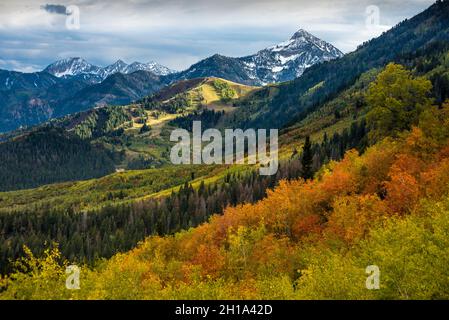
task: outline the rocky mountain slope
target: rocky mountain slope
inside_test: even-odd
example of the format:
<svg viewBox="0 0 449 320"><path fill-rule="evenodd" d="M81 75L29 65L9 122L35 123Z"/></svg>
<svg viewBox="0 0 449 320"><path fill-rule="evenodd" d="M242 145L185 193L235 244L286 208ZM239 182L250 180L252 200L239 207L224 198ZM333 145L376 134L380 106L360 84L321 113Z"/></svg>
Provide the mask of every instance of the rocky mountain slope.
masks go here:
<svg viewBox="0 0 449 320"><path fill-rule="evenodd" d="M301 28L287 41L271 47L264 49L253 55L237 58L228 57L216 54L195 64L185 71L172 75L177 79L190 79L200 77L208 77L212 76L219 77L244 84L253 85L263 85L292 80L302 75L305 69L313 65L318 63L332 60L343 56L342 52L330 44L316 37Z"/></svg>

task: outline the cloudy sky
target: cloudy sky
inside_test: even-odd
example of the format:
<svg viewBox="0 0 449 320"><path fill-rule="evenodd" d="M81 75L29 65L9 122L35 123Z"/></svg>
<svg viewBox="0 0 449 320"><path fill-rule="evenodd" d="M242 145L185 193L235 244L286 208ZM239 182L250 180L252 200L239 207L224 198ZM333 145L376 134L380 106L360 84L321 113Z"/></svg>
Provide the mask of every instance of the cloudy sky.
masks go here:
<svg viewBox="0 0 449 320"><path fill-rule="evenodd" d="M302 28L331 43L344 52L353 51L359 44L374 37L399 22L420 12L432 4L434 0L226 0L56 0L52 1L26 0L0 0L0 68L28 72L39 70L55 60L70 57L82 57L97 65L107 65L119 59L129 63L135 61L148 62L153 60L177 70L182 70L201 59L216 53L231 56L242 56L254 53L264 48L289 39L296 30Z"/></svg>

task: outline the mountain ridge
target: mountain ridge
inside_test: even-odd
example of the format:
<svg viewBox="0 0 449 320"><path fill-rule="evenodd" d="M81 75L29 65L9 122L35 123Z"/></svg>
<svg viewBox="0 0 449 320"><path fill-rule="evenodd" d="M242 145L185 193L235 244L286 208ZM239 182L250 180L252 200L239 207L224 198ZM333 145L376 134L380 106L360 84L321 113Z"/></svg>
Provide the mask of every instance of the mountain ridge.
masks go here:
<svg viewBox="0 0 449 320"><path fill-rule="evenodd" d="M257 86L293 80L295 78L301 76L305 69L317 63L328 61L342 57L344 54L338 49L329 43L316 37L303 29L298 29L290 39L270 47L261 50L254 54L242 57L230 57L219 54L215 54L196 63L187 69L176 74L178 79L187 79L213 76L248 85L255 85Z"/></svg>
<svg viewBox="0 0 449 320"><path fill-rule="evenodd" d="M43 71L51 74L59 78L61 77L76 76L90 76L93 82L99 82L103 81L108 77L116 73L129 74L138 71L148 71L160 76L175 73L175 71L153 61L147 63L135 62L128 64L120 59L115 62L114 63L104 67L100 67L92 64L80 57L72 57L65 59L59 60L47 66Z"/></svg>

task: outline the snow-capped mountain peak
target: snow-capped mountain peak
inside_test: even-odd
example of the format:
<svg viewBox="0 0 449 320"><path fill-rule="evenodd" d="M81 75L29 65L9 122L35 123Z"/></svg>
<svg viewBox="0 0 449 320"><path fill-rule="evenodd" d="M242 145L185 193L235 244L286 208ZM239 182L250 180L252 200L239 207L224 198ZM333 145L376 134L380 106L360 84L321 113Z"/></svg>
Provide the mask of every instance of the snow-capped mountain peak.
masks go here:
<svg viewBox="0 0 449 320"><path fill-rule="evenodd" d="M312 38L319 39L317 38L305 30L303 29L299 29L299 30L295 32L291 38L292 40L295 39L301 38L308 39Z"/></svg>
<svg viewBox="0 0 449 320"><path fill-rule="evenodd" d="M129 65L122 60L118 60L114 63L105 67L100 67L93 65L81 58L77 57L73 58L68 58L57 61L49 65L44 71L58 77L82 76L87 77L93 82L101 82L109 76L116 73L122 73L127 74L142 70L145 71L149 71L157 75L167 75L173 73L174 71L155 62L146 63L134 62Z"/></svg>
<svg viewBox="0 0 449 320"><path fill-rule="evenodd" d="M108 75L111 74L119 72L123 72L126 69L127 65L124 61L120 60L117 60L116 62L104 68L104 69Z"/></svg>
<svg viewBox="0 0 449 320"><path fill-rule="evenodd" d="M270 47L260 51L254 55L242 58L246 69L252 78L256 79L260 79L262 84L285 81L301 76L305 69L317 63L334 59L343 56L342 52L330 44L316 37L303 29L299 29L289 40Z"/></svg>
<svg viewBox="0 0 449 320"><path fill-rule="evenodd" d="M143 70L153 72L154 74L161 75L166 75L171 74L176 72L160 64L153 61L150 62L146 63L134 62L127 66L125 74L126 73L131 73L139 70Z"/></svg>
<svg viewBox="0 0 449 320"><path fill-rule="evenodd" d="M76 76L85 73L98 73L100 70L100 68L91 64L85 60L79 57L74 57L72 58L63 59L49 65L44 71L48 73L52 74L57 77Z"/></svg>

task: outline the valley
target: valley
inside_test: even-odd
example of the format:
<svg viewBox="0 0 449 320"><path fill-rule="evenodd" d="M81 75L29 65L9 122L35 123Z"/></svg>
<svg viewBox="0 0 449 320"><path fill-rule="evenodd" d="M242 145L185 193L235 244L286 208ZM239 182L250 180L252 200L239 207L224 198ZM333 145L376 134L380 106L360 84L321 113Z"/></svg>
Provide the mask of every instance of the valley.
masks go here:
<svg viewBox="0 0 449 320"><path fill-rule="evenodd" d="M447 258L449 214L449 1L438 1L423 12L403 22L346 54L302 29L285 42L238 59L215 54L178 73L156 63L125 63L121 61L101 68L79 58L62 60L49 66L44 73L24 74L0 70L0 82L9 87L0 89L2 119L0 143L0 299L274 299L436 299L448 297ZM201 131L212 128L223 134L226 129L279 129L279 168L274 175L259 175L259 164L202 164L174 165L169 157L175 142L170 140L170 133L177 128L193 133L195 121L201 121ZM83 284L80 290L64 290L65 266L72 263L83 267ZM382 290L365 290L365 267L375 263L382 271ZM33 100L32 112L19 119L8 116L12 105L22 109ZM27 98L18 102L19 91ZM32 289L38 283L40 290Z"/></svg>

